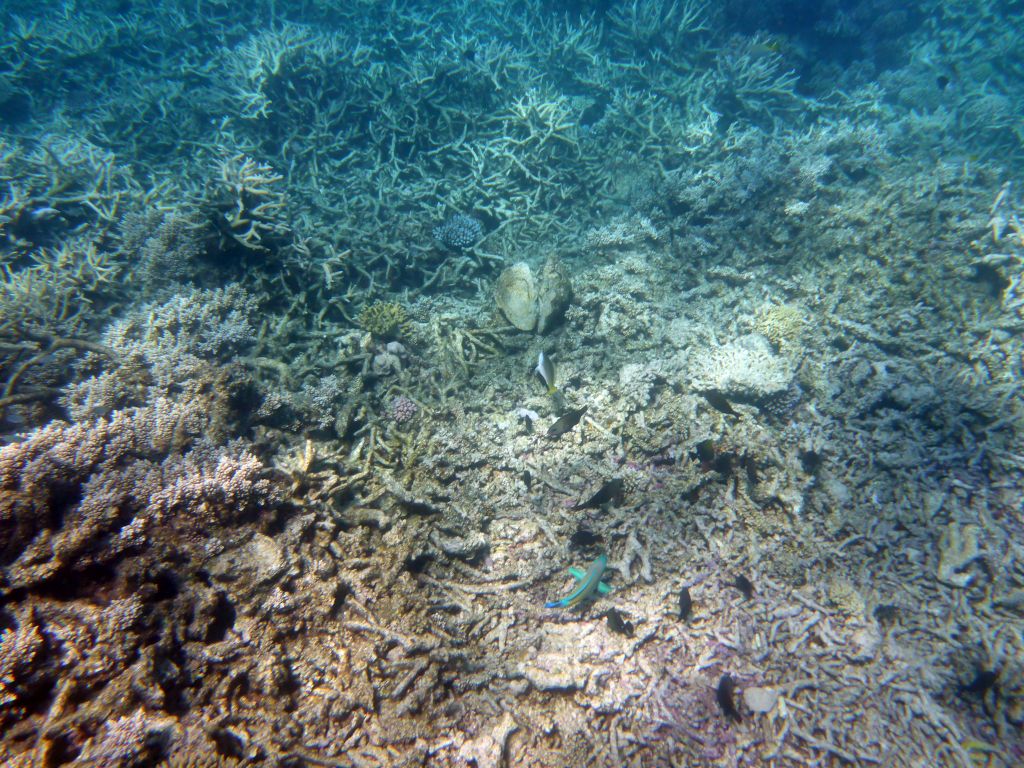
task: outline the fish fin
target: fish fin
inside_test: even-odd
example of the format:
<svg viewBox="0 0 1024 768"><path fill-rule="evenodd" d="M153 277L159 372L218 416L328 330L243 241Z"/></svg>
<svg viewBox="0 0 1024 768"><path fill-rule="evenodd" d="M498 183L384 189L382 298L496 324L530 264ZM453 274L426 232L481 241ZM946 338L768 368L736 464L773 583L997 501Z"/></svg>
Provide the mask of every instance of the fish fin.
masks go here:
<svg viewBox="0 0 1024 768"><path fill-rule="evenodd" d="M606 595L613 591L612 588L603 582L598 583L597 591L601 594Z"/></svg>
<svg viewBox="0 0 1024 768"><path fill-rule="evenodd" d="M568 572L577 580L582 580L586 576L586 572L580 568L574 567L569 567Z"/></svg>

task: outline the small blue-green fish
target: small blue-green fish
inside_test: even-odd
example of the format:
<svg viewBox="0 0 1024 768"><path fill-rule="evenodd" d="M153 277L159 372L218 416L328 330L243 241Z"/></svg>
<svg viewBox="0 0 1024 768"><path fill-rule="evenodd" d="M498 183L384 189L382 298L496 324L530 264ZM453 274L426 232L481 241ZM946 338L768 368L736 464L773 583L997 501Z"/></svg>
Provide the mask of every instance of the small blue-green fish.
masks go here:
<svg viewBox="0 0 1024 768"><path fill-rule="evenodd" d="M538 363L534 371L545 383L549 395L553 395L558 391L555 382L555 371L554 366L550 359L541 351L538 359Z"/></svg>
<svg viewBox="0 0 1024 768"><path fill-rule="evenodd" d="M576 589L570 594L560 600L545 604L547 608L564 607L575 607L590 599L596 594L607 594L611 589L600 581L607 565L607 555L603 553L594 560L586 573L571 567L570 572L579 582Z"/></svg>

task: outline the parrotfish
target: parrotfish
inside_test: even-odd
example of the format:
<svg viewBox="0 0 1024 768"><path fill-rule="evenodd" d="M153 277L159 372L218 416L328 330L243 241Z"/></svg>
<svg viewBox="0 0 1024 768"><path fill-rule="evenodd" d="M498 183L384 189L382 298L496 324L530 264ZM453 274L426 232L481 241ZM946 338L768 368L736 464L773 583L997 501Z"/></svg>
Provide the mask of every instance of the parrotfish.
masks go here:
<svg viewBox="0 0 1024 768"><path fill-rule="evenodd" d="M569 573L580 582L574 591L560 600L547 603L545 608L566 607L572 608L580 605L598 594L606 594L612 590L600 580L607 566L607 554L600 554L585 573L576 568L570 568Z"/></svg>

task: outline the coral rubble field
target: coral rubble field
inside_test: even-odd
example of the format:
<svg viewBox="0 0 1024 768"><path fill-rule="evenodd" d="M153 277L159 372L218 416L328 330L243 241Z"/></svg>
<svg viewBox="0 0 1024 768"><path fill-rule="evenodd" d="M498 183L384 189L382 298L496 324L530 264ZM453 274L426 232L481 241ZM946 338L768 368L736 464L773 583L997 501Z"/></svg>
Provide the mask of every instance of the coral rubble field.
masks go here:
<svg viewBox="0 0 1024 768"><path fill-rule="evenodd" d="M724 0L386 0L6 0L0 10L0 765L194 768L246 766L769 766L995 767L1024 765L1024 77L1019 0Z"/></svg>

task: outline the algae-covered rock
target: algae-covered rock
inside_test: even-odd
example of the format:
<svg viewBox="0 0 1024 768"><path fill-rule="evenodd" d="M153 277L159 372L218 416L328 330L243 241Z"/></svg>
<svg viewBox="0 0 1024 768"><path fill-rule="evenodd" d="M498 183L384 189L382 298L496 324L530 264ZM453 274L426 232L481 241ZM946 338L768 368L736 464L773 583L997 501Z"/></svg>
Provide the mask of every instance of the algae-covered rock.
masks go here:
<svg viewBox="0 0 1024 768"><path fill-rule="evenodd" d="M247 543L237 548L229 550L215 558L209 565L209 571L216 581L240 583L249 586L270 583L288 568L288 561L280 545L273 538L257 532Z"/></svg>

